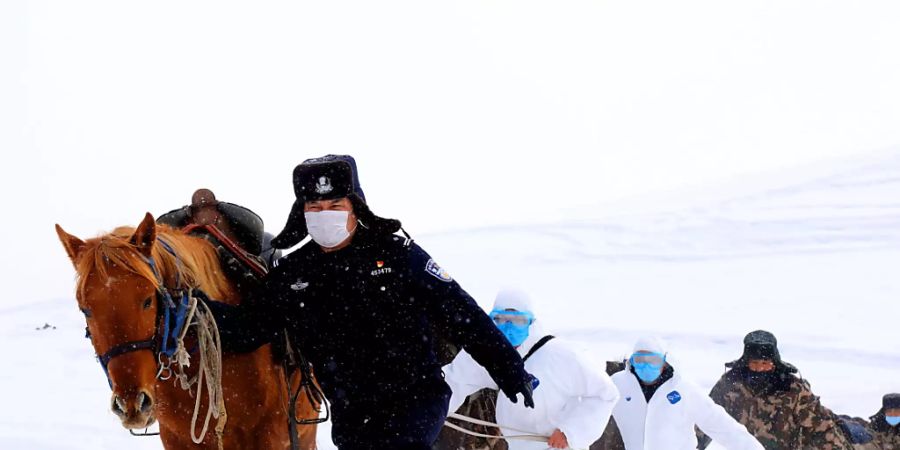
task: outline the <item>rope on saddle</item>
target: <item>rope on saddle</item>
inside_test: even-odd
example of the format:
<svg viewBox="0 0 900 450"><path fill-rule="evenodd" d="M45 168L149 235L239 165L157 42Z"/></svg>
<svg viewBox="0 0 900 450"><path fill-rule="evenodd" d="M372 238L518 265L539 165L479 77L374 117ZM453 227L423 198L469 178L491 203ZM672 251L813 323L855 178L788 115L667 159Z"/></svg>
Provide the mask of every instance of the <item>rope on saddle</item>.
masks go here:
<svg viewBox="0 0 900 450"><path fill-rule="evenodd" d="M471 431L452 423L448 419L444 425L459 432L476 437L494 439L501 438L509 440L518 440L540 442L548 442L549 438L548 436L539 435L532 432L517 429L491 422L481 420L454 413L447 417L477 425L493 428L504 429L524 434L516 435L506 435L500 436L483 434Z"/></svg>
<svg viewBox="0 0 900 450"><path fill-rule="evenodd" d="M190 295L190 304L186 322L191 326L185 326L177 338L174 359L175 367L174 371L176 379L181 388L190 392L193 385L197 386L195 406L191 422L191 439L196 444L202 443L208 431L212 417L218 418L215 429L219 450L223 450L223 438L227 417L222 384L222 364L221 339L217 325L210 310L203 300L208 300L201 291L192 291ZM194 377L189 377L183 370L190 366L190 355L183 342L189 328L193 328L196 334L200 360L198 372ZM196 431L205 379L208 400L206 416L199 436Z"/></svg>

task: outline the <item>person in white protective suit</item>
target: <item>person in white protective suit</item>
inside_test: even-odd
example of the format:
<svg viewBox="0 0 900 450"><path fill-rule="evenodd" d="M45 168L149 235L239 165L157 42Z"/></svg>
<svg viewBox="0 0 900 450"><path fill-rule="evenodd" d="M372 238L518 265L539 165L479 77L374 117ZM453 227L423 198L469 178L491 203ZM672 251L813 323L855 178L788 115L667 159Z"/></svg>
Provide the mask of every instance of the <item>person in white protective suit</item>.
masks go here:
<svg viewBox="0 0 900 450"><path fill-rule="evenodd" d="M683 379L669 359L665 343L660 338L646 337L638 340L624 370L613 375L612 379L620 393L620 398L612 413L627 450L695 450L698 443L694 425L729 450L764 450L763 446L739 423L695 385Z"/></svg>
<svg viewBox="0 0 900 450"><path fill-rule="evenodd" d="M490 315L495 323L523 357L526 370L535 376L534 409L518 408L506 398L497 398L496 418L511 450L543 450L549 448L563 448L586 449L602 435L618 397L616 389L609 377L601 367L562 339L556 339L544 333L527 294L517 290L503 290L498 295ZM463 351L445 369L445 380L453 389L448 411L454 412L470 394L485 388L498 389L485 370ZM546 436L547 442L532 441L514 438L524 434Z"/></svg>

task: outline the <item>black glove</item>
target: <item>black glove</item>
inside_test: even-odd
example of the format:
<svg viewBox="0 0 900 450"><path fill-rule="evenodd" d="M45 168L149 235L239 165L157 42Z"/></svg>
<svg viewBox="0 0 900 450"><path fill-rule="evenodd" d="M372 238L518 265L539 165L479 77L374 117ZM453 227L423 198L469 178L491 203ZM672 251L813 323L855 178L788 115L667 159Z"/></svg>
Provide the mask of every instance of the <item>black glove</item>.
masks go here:
<svg viewBox="0 0 900 450"><path fill-rule="evenodd" d="M251 291L261 282L254 273L233 255L230 251L219 245L216 249L224 272L227 278L233 282L240 293L244 295Z"/></svg>
<svg viewBox="0 0 900 450"><path fill-rule="evenodd" d="M512 403L518 403L517 395L522 393L524 400L524 406L530 408L534 409L533 390L539 383L537 378L529 374L527 380L511 388L507 388L503 389L504 394L509 398Z"/></svg>

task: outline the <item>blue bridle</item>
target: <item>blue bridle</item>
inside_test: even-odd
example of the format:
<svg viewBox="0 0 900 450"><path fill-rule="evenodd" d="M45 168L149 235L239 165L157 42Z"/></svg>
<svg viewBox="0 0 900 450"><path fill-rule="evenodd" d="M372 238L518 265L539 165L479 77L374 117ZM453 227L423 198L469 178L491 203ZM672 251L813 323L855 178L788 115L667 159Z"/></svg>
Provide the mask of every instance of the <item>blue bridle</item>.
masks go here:
<svg viewBox="0 0 900 450"><path fill-rule="evenodd" d="M153 257L140 255L151 268L158 283L159 287L156 293L157 305L157 313L154 335L147 339L117 344L101 355L96 355L112 389L112 383L109 376L108 365L113 358L132 352L142 350L150 350L156 354L159 367L157 379L165 380L171 377L170 362L177 349L177 340L185 326L191 297L194 292L191 288L185 289L181 287L181 279L178 271L176 271L176 287L172 290L181 294L177 303L166 286ZM159 237L158 241L166 251L175 257L177 266L181 266L181 260L171 246L164 240ZM159 334L161 320L163 332ZM89 331L86 337L91 338ZM167 375L162 375L168 371Z"/></svg>

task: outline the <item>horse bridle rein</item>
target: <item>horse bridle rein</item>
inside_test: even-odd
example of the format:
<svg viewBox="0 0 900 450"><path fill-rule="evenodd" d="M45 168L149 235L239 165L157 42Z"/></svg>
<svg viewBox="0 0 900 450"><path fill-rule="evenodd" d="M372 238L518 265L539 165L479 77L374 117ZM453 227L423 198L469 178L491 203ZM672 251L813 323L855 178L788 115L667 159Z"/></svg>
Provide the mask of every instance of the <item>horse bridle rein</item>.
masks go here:
<svg viewBox="0 0 900 450"><path fill-rule="evenodd" d="M147 339L122 343L114 346L97 358L103 368L111 388L108 370L108 364L114 357L141 350L150 350L156 354L159 368L157 379L165 381L172 377L170 361L176 350L175 340L184 327L191 296L204 301L209 300L203 292L195 288L183 289L179 278L176 272L176 289L164 287L164 282L152 256L140 255L151 268L160 288L156 291L157 313L154 335ZM267 270L263 265L251 258L231 239L214 226L192 224L183 228L182 232L204 231L215 238L253 272L258 277L265 276ZM181 266L181 260L171 246L165 240L157 238L165 250L175 257L177 265ZM161 320L164 330L161 338L159 332ZM180 300L175 302L172 292L177 293ZM90 332L86 329L86 337L90 339Z"/></svg>
<svg viewBox="0 0 900 450"><path fill-rule="evenodd" d="M116 357L136 351L147 350L152 351L156 356L158 367L156 379L164 381L172 378L171 359L176 350L175 341L186 325L187 314L192 296L202 300L208 300L205 294L198 289L191 288L185 289L180 287L181 283L180 276L176 273L176 288L168 288L164 286L164 281L152 256L141 255L144 260L151 268L158 283L159 287L156 293L157 309L156 319L153 336L147 339L122 343L115 345L97 358L103 369L111 389L112 383L109 375L108 366L109 362ZM171 246L161 238L157 240L164 249L176 258L176 264L180 266L181 260ZM179 300L175 301L172 292L178 294ZM91 339L90 332L86 330L86 338ZM160 324L164 330L160 336Z"/></svg>
<svg viewBox="0 0 900 450"><path fill-rule="evenodd" d="M198 288L183 288L179 274L176 270L175 288L166 287L157 265L152 256L139 255L151 268L159 286L156 292L157 310L153 336L146 339L117 344L102 354L96 356L104 371L111 389L112 384L108 369L110 361L119 356L138 351L148 350L155 354L158 363L157 380L164 381L171 379L174 373L171 367L172 359L178 349L178 340L187 324L192 298L204 302L210 301L207 295ZM290 417L289 424L292 450L300 447L296 437L296 425L311 425L327 421L330 416L330 405L321 390L313 380L310 363L297 351L300 360L299 368L302 372L301 382L293 396L288 385L288 392L291 403L289 409ZM302 391L313 404L325 404L326 412L325 418L299 420L295 415L296 400ZM211 234L227 245L227 249L240 256L243 252L220 232ZM162 247L176 259L176 265L181 266L181 260L170 244L161 238L156 238ZM259 275L265 275L266 269L254 261L259 267L240 259ZM147 432L139 433L129 430L133 436L157 436L159 432L151 433ZM86 328L86 338L91 339L90 330ZM217 231L215 227L207 227Z"/></svg>

